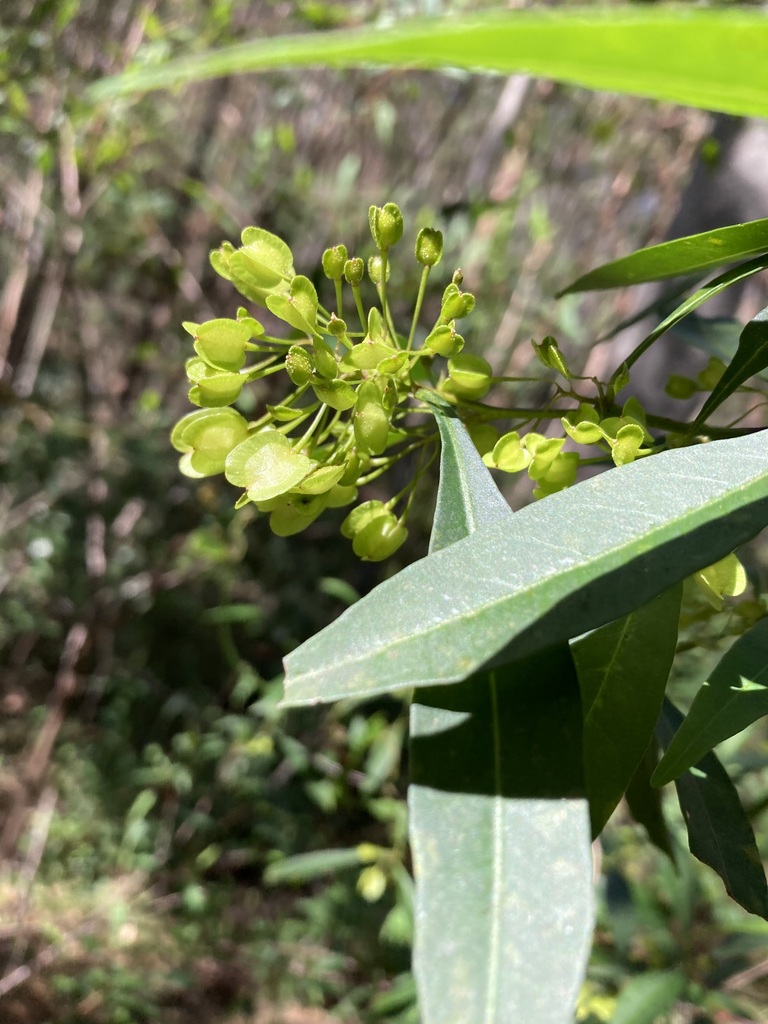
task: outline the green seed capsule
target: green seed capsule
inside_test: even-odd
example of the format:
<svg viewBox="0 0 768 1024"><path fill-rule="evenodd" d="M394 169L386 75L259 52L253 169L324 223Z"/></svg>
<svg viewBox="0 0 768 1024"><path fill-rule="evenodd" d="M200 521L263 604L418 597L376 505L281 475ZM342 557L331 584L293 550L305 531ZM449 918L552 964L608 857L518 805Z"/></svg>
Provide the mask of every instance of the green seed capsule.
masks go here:
<svg viewBox="0 0 768 1024"><path fill-rule="evenodd" d="M362 451L375 455L381 454L386 449L390 423L390 415L384 407L381 391L375 381L365 381L360 386L357 393L357 403L353 417L354 432L357 445Z"/></svg>
<svg viewBox="0 0 768 1024"><path fill-rule="evenodd" d="M355 536L353 542L353 552L364 560L369 561L380 561L385 559L395 552L406 540L408 533L407 529L398 521L392 512L384 516L378 516L367 523Z"/></svg>
<svg viewBox="0 0 768 1024"><path fill-rule="evenodd" d="M455 320L451 320L448 325L440 325L433 329L424 341L424 347L438 355L448 358L455 356L463 349L464 343L463 337L455 332Z"/></svg>
<svg viewBox="0 0 768 1024"><path fill-rule="evenodd" d="M322 264L323 270L327 278L334 281L341 280L344 275L344 267L348 258L347 248L343 245L337 245L324 251L322 258Z"/></svg>
<svg viewBox="0 0 768 1024"><path fill-rule="evenodd" d="M289 377L295 385L301 386L309 382L312 378L314 374L314 364L311 357L304 347L296 345L292 345L288 351L285 362L285 367Z"/></svg>
<svg viewBox="0 0 768 1024"><path fill-rule="evenodd" d="M348 284L355 286L359 285L363 277L365 269L365 265L363 259L359 257L355 257L347 260L344 266L344 276Z"/></svg>
<svg viewBox="0 0 768 1024"><path fill-rule="evenodd" d="M380 516L387 516L391 514L383 502L378 500L369 500L355 507L342 522L340 529L341 535L348 539L352 539L367 523Z"/></svg>
<svg viewBox="0 0 768 1024"><path fill-rule="evenodd" d="M390 202L381 207L371 206L369 210L369 225L374 242L381 251L385 251L397 243L402 237L404 226L402 214L398 206Z"/></svg>
<svg viewBox="0 0 768 1024"><path fill-rule="evenodd" d="M454 391L459 397L471 400L476 400L482 397L490 390L491 384L492 371L489 363L482 357L465 353L461 353L449 360L448 364L449 378L453 386Z"/></svg>
<svg viewBox="0 0 768 1024"><path fill-rule="evenodd" d="M424 266L433 267L439 263L442 257L443 249L443 235L439 230L428 228L422 228L418 234L415 245L415 254L417 261Z"/></svg>

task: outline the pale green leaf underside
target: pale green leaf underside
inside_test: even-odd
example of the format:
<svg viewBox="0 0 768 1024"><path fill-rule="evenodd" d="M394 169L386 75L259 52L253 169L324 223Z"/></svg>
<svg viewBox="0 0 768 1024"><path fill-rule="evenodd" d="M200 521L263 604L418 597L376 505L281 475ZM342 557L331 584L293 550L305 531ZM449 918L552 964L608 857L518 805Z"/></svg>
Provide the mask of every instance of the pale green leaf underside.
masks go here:
<svg viewBox="0 0 768 1024"><path fill-rule="evenodd" d="M378 588L286 658L285 703L293 706L462 680L484 666L511 660L577 635L633 610L673 583L720 558L768 524L768 435L764 433L666 452L608 472L552 496L411 565Z"/></svg>
<svg viewBox="0 0 768 1024"><path fill-rule="evenodd" d="M121 94L179 85L203 79L279 67L315 65L338 67L371 64L433 68L446 65L502 73L526 72L592 88L631 93L731 113L759 116L768 115L768 23L760 10L713 11L660 6L598 9L519 10L441 19L405 21L388 29L377 27L256 40L150 67L144 66L94 84L89 93L95 101Z"/></svg>
<svg viewBox="0 0 768 1024"><path fill-rule="evenodd" d="M675 735L652 777L653 784L659 786L665 785L697 762L718 744L768 714L768 619L763 619L748 632L739 638L718 664L707 681L701 686L685 719Z"/></svg>
<svg viewBox="0 0 768 1024"><path fill-rule="evenodd" d="M441 437L440 481L430 542L430 552L436 551L464 538L480 527L493 525L511 517L512 512L478 453L466 429L448 402L431 392L423 391L417 396L434 408Z"/></svg>
<svg viewBox="0 0 768 1024"><path fill-rule="evenodd" d="M591 862L588 819L584 800L501 800L481 795L455 794L418 787L409 797L409 811L423 823L411 836L415 862L419 866L415 959L429 965L419 978L423 1005L435 1011L422 1018L426 1024L500 1024L503 1020L570 1024L585 957L589 950L592 923ZM500 948L496 957L487 958L488 941L478 947L478 936L492 937L495 931ZM492 854L503 862L504 874L493 888ZM421 948L419 934L430 940L429 948ZM485 870L467 870L467 863L486 866ZM478 1004L478 991L491 993ZM451 878L454 888L446 889L446 879Z"/></svg>

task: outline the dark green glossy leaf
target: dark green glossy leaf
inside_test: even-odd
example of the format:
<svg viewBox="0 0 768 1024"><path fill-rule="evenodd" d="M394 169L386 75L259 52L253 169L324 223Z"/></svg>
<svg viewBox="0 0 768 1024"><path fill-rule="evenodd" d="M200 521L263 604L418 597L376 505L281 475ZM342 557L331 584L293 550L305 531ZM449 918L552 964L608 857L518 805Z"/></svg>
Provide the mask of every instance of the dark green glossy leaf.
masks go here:
<svg viewBox="0 0 768 1024"><path fill-rule="evenodd" d="M377 24L355 31L338 31L260 39L158 65L135 67L122 75L95 83L89 93L94 101L125 93L172 86L208 78L278 67L316 65L339 67L376 64L428 68L451 66L509 74L522 71L592 88L633 93L733 113L760 116L768 115L768 68L765 60L768 26L761 10L716 10L630 5L602 10L594 7L502 11L441 18L404 20L388 28Z"/></svg>
<svg viewBox="0 0 768 1024"><path fill-rule="evenodd" d="M625 797L630 813L635 821L644 827L652 843L662 852L672 859L674 855L663 809L661 790L651 785L651 777L659 760L658 744L655 737L645 753L627 789Z"/></svg>
<svg viewBox="0 0 768 1024"><path fill-rule="evenodd" d="M639 250L627 256L600 266L577 279L559 294L615 288L671 278L726 265L748 257L768 253L768 218L720 228L706 232L673 240Z"/></svg>
<svg viewBox="0 0 768 1024"><path fill-rule="evenodd" d="M420 688L411 709L411 784L409 788L410 833L416 871L416 933L413 967L419 984L421 1020L426 1024L471 1024L506 1019L570 1023L589 948L594 913L586 801L562 797L582 794L581 707L577 682L567 644L526 661L479 674L454 686ZM433 552L484 526L511 519L512 515L464 428L447 402L422 395L434 408L442 439L440 483L431 542Z"/></svg>
<svg viewBox="0 0 768 1024"><path fill-rule="evenodd" d="M702 684L683 723L678 730L654 773L653 785L662 786L696 763L719 743L744 729L758 719L768 714L768 619L762 619L748 632L739 638L717 665L709 679Z"/></svg>
<svg viewBox="0 0 768 1024"><path fill-rule="evenodd" d="M423 559L387 581L286 658L286 703L295 705L459 681L483 668L523 657L630 612L676 582L724 556L768 524L768 449L765 432L745 437L669 451L605 473L552 496Z"/></svg>
<svg viewBox="0 0 768 1024"><path fill-rule="evenodd" d="M661 708L676 647L682 587L679 583L624 618L610 623L574 641L571 647L581 690L584 721L584 768L593 837L599 835L627 788L650 742Z"/></svg>
<svg viewBox="0 0 768 1024"><path fill-rule="evenodd" d="M695 427L703 424L713 411L750 378L764 370L768 365L768 306L755 316L744 328L741 334L736 354L718 383L704 404L696 420Z"/></svg>
<svg viewBox="0 0 768 1024"><path fill-rule="evenodd" d="M723 881L728 894L749 912L768 919L768 887L752 829L732 782L714 754L710 753L675 780L676 791L686 825L691 853L704 863L713 868ZM662 747L668 748L683 719L682 713L667 699L656 730Z"/></svg>
<svg viewBox="0 0 768 1024"><path fill-rule="evenodd" d="M656 1024L683 994L687 984L685 975L679 970L651 971L632 979L623 987L611 1017L611 1024Z"/></svg>

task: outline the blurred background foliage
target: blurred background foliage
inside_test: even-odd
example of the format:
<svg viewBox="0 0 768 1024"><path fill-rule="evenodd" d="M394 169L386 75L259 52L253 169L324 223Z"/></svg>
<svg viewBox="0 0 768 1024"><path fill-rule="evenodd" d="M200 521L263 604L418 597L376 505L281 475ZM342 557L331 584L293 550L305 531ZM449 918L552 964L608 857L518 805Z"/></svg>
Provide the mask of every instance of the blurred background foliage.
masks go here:
<svg viewBox="0 0 768 1024"><path fill-rule="evenodd" d="M432 506L426 493L407 548L385 566L359 563L326 516L297 538L277 539L246 510L234 515L227 485L183 479L168 441L169 426L188 408L183 366L190 345L179 323L232 315L239 301L207 263L208 250L253 222L283 236L295 251L297 270L314 275L323 249L338 242L367 255L367 206L394 199L412 227L433 224L446 233L446 275L459 263L478 303L466 340L502 373L525 373L532 338L555 333L573 365L594 366L596 338L635 308L625 293L553 302L552 293L586 267L664 237L687 202L687 183L717 164L723 127L699 112L517 79L377 70L289 72L222 80L95 108L82 101L83 88L96 77L255 35L315 30L480 6L469 0L329 3L312 0L3 0L0 28L0 986L2 1022L125 1024L203 1022L418 1021L408 966L412 924L403 756L406 704L391 699L286 713L279 710L281 657L385 576L426 551ZM671 1024L766 1019L765 927L728 904L716 881L689 865L677 870L619 813L603 841L603 912L579 1019L594 1024L631 1005L634 985L680 967L688 982L658 1016ZM766 737L756 730L728 746L727 760L750 800L765 851ZM405 318L413 301L419 268L400 259L390 291ZM702 655L689 653L682 679L701 678ZM263 383L245 412L269 395ZM758 294L740 299L751 316Z"/></svg>

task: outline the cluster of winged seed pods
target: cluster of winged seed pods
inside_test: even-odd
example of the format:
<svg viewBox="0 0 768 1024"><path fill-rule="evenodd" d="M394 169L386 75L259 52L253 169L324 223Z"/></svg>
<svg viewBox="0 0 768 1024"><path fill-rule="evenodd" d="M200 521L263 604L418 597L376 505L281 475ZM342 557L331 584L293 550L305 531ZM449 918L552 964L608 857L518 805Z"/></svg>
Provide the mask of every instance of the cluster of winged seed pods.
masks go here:
<svg viewBox="0 0 768 1024"><path fill-rule="evenodd" d="M434 356L449 357L447 383L456 385L456 395L483 396L490 386L490 367L479 357L462 356L463 338L456 332L456 321L473 310L474 296L461 291L459 272L445 290L439 317L417 349L414 344L427 278L442 257L442 234L429 228L419 231L414 254L423 271L409 336L396 331L387 297L391 250L403 236L403 217L395 203L369 209L369 223L377 254L367 261L349 255L345 246L337 245L325 251L321 265L335 292L335 309L325 309L310 278L295 273L292 251L282 239L259 227L245 228L239 248L226 241L210 255L212 265L251 304L265 308L290 328L289 338L273 337L245 306L233 317L183 325L192 337L195 355L186 362L191 401L200 408L181 418L172 432L171 442L181 454L181 472L193 478L222 474L242 492L235 506L251 503L268 515L272 531L284 537L305 530L325 509L355 505L359 488L385 473L397 460L416 451L424 455L409 486L388 501L365 501L353 508L341 526L360 558L380 561L396 551L407 536L406 520L418 479L435 453L437 434L429 418L419 425L409 414L420 407L414 393L429 382ZM292 388L278 404L268 405L250 421L235 406L245 385L276 372L284 372ZM364 289L376 296L366 308Z"/></svg>
<svg viewBox="0 0 768 1024"><path fill-rule="evenodd" d="M209 255L213 266L253 306L265 308L288 327L288 338L272 336L245 306L233 317L183 325L193 339L194 354L186 363L191 402L199 408L178 421L171 436L183 473L195 479L220 474L241 491L236 507L251 503L268 516L272 531L285 537L306 529L325 509L354 506L340 527L360 558L379 561L394 553L407 537L406 522L418 481L437 452L437 434L432 417L413 417L427 408L418 398L419 388L434 389L455 407L488 466L507 472L527 471L542 498L574 483L582 457L564 445L586 445L601 451L618 466L650 452L652 442L641 406L633 399L622 408L577 394L572 385L573 378L553 337L533 346L540 362L565 380L553 397L570 399L570 409L502 409L482 403L494 383L514 379L494 376L486 359L466 352L456 324L474 310L475 296L462 290L462 273L457 270L443 292L439 315L431 326L419 322L430 273L442 258L443 240L440 231L423 227L415 239L415 257L422 270L408 334L398 332L387 297L391 251L403 237L403 217L394 202L369 209L369 225L377 253L365 261L339 244L324 251L321 265L334 293L333 310L324 307L310 278L295 273L293 253L283 240L258 226L244 229L239 247L226 241ZM291 388L277 404L268 404L251 420L236 408L244 386L274 373L284 373ZM417 454L416 469L405 488L387 501L357 501L359 489L384 474L398 459ZM562 422L562 437L537 432L545 419ZM511 419L515 428L502 435L490 420Z"/></svg>

